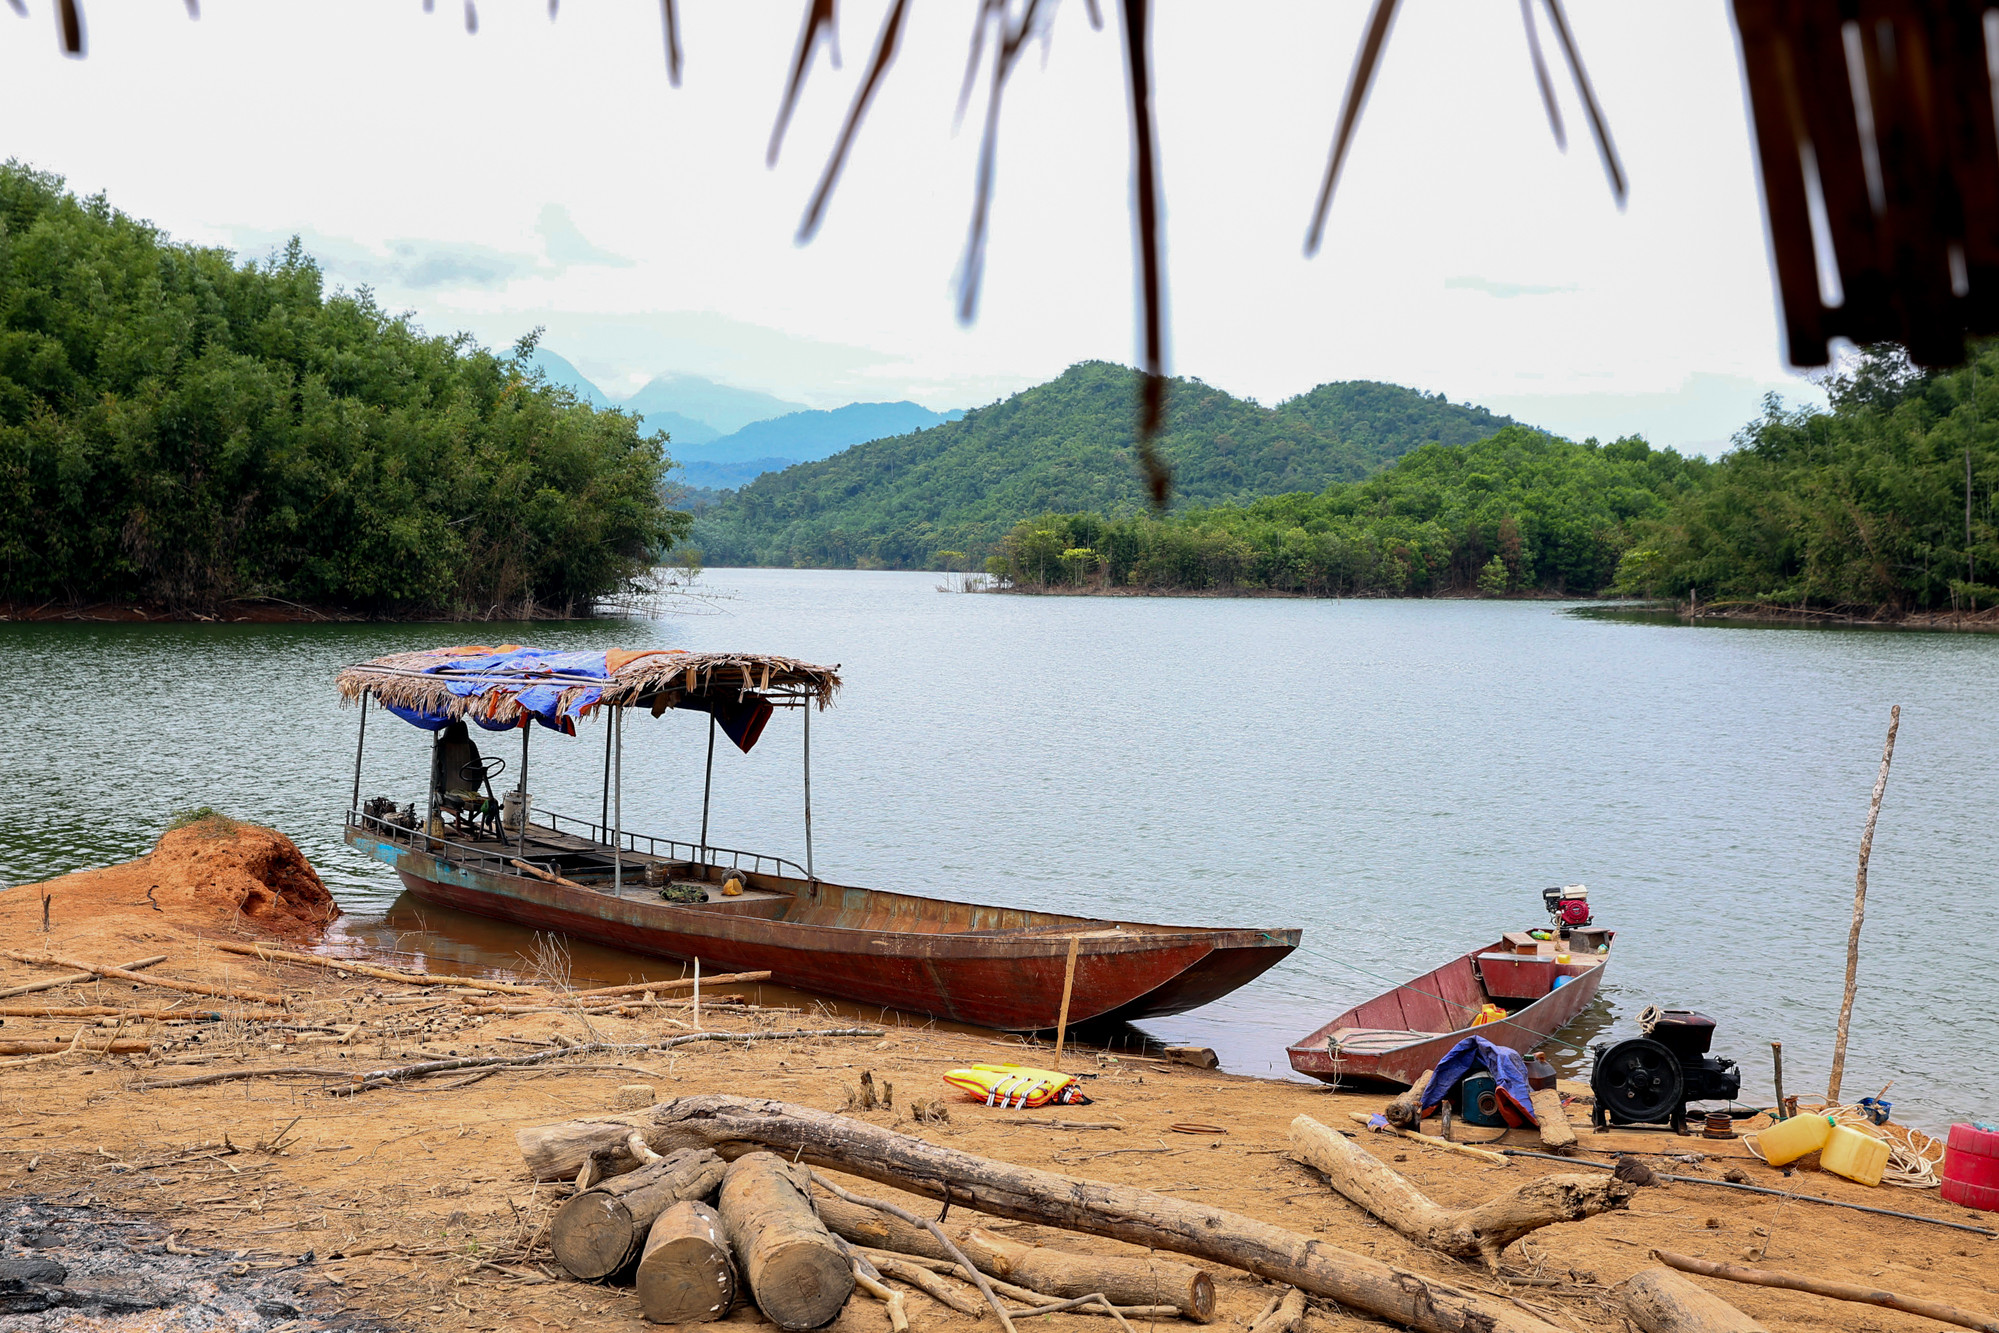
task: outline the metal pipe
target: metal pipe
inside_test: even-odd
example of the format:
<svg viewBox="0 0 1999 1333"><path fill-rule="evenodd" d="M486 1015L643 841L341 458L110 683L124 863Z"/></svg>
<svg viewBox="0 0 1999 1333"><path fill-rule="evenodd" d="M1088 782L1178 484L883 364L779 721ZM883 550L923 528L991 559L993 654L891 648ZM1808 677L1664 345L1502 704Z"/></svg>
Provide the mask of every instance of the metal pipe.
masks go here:
<svg viewBox="0 0 1999 1333"><path fill-rule="evenodd" d="M350 809L358 810L360 805L362 758L365 741L365 730L368 706L372 691L364 691L360 703L361 712L356 754L352 796Z"/></svg>
<svg viewBox="0 0 1999 1333"><path fill-rule="evenodd" d="M808 880L816 880L813 864L810 776L810 726L811 704L808 699L803 707L804 726L803 733L803 772L804 818L806 872Z"/></svg>
<svg viewBox="0 0 1999 1333"><path fill-rule="evenodd" d="M715 745L716 719L711 712L708 739L701 832L701 859L705 867L707 855L713 760Z"/></svg>
<svg viewBox="0 0 1999 1333"><path fill-rule="evenodd" d="M613 730L616 758L614 767L615 777L614 781L613 816L616 822L613 839L613 896L622 896L622 724L624 708L619 706L613 715Z"/></svg>
<svg viewBox="0 0 1999 1333"><path fill-rule="evenodd" d="M1998 1230L1932 1217L1885 1209L1814 1195L1789 1192L1761 1186L1689 1175L1655 1173L1656 1178L1672 1182L1697 1184L1727 1188L1804 1202L1836 1207L1945 1227L1987 1236L1999 1236ZM1604 1170L1616 1170L1613 1165L1516 1148L1499 1148L1504 1156L1539 1158L1558 1162L1571 1167L1588 1167Z"/></svg>

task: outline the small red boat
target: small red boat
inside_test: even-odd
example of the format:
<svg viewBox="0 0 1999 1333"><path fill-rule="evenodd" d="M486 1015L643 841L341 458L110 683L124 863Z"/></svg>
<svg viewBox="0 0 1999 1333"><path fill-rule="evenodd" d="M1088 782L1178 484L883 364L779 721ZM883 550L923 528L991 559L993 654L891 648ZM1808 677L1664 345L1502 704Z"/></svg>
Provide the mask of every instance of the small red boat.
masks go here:
<svg viewBox="0 0 1999 1333"><path fill-rule="evenodd" d="M1127 1020L1176 1014L1210 1002L1255 978L1297 947L1301 931L1163 926L979 905L830 883L812 867L808 718L839 688L838 670L760 654L544 652L513 645L477 646L387 657L345 669L337 682L344 696L363 705L363 742L370 699L435 736L427 810L361 798L361 747L345 830L347 843L393 867L412 895L463 911L722 970L769 970L777 984L1005 1031L1034 1031L1098 1019ZM657 716L671 706L710 714L709 778L717 729L747 753L776 708L796 708L805 719L804 863L710 844L705 798L700 839L680 841L633 833L623 825L622 718L634 706ZM601 820L575 819L532 807L525 785L529 723L573 736L576 721L609 709ZM505 762L479 753L464 725L468 720L489 730L520 729L522 782L500 802L489 787Z"/></svg>
<svg viewBox="0 0 1999 1333"><path fill-rule="evenodd" d="M1412 1084L1463 1038L1475 1035L1526 1054L1578 1017L1598 994L1614 931L1587 926L1573 930L1565 947L1560 939L1537 940L1516 932L1351 1009L1290 1046L1287 1052L1294 1070L1329 1083L1363 1079ZM1504 1017L1475 1024L1490 1004L1505 1012Z"/></svg>

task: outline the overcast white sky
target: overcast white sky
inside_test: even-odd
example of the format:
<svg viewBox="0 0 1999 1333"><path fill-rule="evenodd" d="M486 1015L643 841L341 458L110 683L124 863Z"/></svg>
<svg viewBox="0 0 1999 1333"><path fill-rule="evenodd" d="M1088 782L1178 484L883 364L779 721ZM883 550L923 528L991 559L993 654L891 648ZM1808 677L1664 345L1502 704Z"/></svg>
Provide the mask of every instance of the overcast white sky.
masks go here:
<svg viewBox="0 0 1999 1333"><path fill-rule="evenodd" d="M818 240L798 247L794 229L878 31L883 0L841 5L842 70L816 67L777 169L763 155L803 6L684 0L685 86L667 86L657 2L570 0L551 23L546 0L478 0L478 34L468 35L460 0L259 0L202 0L198 22L167 0L85 0L89 58L59 55L50 0L30 0L25 20L0 9L0 153L52 171L173 233L255 256L299 232L336 282L371 285L386 306L500 346L532 327L615 396L666 370L699 374L821 406L909 397L939 409L988 402L1092 357L1131 362L1135 348L1125 84L1114 13L1099 33L1071 0L1011 84L1001 126L998 195L980 320L961 328L950 296L970 205L981 98L956 134L951 121L974 4L920 3ZM1343 180L1324 253L1307 261L1301 244L1366 3L1215 5L1167 0L1155 33L1174 370L1270 404L1332 379L1377 378L1479 402L1572 435L1642 432L1657 443L1718 449L1771 389L1803 402L1817 391L1782 366L1735 41L1722 0L1653 5L1573 0L1571 18L1633 185L1628 209L1615 208L1566 73L1554 65L1571 144L1557 152L1535 91L1517 6L1497 0L1406 0Z"/></svg>

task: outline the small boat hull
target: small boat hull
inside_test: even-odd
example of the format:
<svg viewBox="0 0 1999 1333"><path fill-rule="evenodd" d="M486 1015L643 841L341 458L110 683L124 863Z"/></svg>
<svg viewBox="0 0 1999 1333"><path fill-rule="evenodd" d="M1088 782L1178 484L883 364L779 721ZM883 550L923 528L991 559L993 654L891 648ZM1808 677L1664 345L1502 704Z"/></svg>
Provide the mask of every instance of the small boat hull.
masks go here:
<svg viewBox="0 0 1999 1333"><path fill-rule="evenodd" d="M1526 1055L1580 1016L1597 996L1609 954L1560 965L1549 958L1527 961L1507 957L1502 943L1458 959L1340 1015L1286 1049L1294 1071L1331 1083L1362 1079L1411 1085L1463 1038L1475 1035ZM1490 1001L1510 1010L1504 1019L1474 1026L1465 1021ZM1522 981L1521 972L1540 972L1538 981Z"/></svg>
<svg viewBox="0 0 1999 1333"><path fill-rule="evenodd" d="M1072 937L1078 946L1067 1020L1073 1025L1099 1018L1139 1019L1183 1012L1242 986L1296 948L1300 932L1157 926L979 906L757 873L752 894L680 906L628 888L622 895L454 862L426 839L349 824L348 843L392 866L413 896L451 908L649 955L701 962L716 971L769 970L775 983L844 999L1004 1030L1040 1031L1057 1025Z"/></svg>

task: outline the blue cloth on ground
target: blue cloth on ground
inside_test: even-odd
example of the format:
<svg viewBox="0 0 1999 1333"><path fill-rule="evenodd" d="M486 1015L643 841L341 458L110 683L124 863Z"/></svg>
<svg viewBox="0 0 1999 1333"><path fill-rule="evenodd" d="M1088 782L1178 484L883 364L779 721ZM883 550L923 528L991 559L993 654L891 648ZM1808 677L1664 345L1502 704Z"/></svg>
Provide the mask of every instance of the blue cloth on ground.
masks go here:
<svg viewBox="0 0 1999 1333"><path fill-rule="evenodd" d="M1513 1049L1497 1046L1483 1037L1469 1036L1457 1043L1436 1065L1423 1100L1422 1115L1427 1117L1447 1098L1453 1096L1465 1076L1482 1069L1493 1076L1502 1117L1511 1125L1537 1126L1523 1057Z"/></svg>

